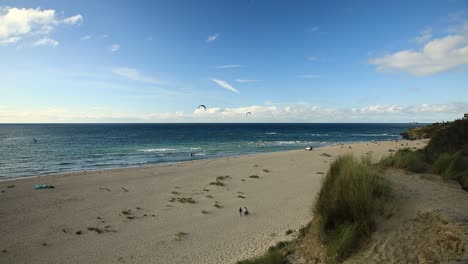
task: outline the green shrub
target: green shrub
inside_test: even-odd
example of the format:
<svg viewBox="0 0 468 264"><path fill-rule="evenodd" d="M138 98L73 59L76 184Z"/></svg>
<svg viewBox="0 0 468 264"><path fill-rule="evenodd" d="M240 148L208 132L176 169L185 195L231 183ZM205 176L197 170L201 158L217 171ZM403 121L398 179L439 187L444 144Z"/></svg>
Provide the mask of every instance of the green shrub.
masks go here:
<svg viewBox="0 0 468 264"><path fill-rule="evenodd" d="M427 172L431 166L424 161L424 154L421 150L413 151L407 148L407 149L398 150L397 152L389 156L385 157L381 160L380 164L387 167L395 167L409 170L415 172L420 173Z"/></svg>
<svg viewBox="0 0 468 264"><path fill-rule="evenodd" d="M237 264L282 264L284 259L283 255L278 248L271 248L268 252L261 256L256 258L246 260L238 261Z"/></svg>
<svg viewBox="0 0 468 264"><path fill-rule="evenodd" d="M327 252L332 258L344 256L357 247L361 239L369 236L375 226L375 218L378 212L382 211L385 203L391 198L391 187L387 181L378 175L376 168L370 164L369 158L360 161L348 155L338 157L330 166L330 168L323 181L323 183L313 208L313 212L318 221L318 229L320 233L320 237L326 246Z"/></svg>
<svg viewBox="0 0 468 264"><path fill-rule="evenodd" d="M445 172L449 166L451 162L452 158L450 154L446 153L444 153L440 155L434 163L433 166L433 172L445 176Z"/></svg>
<svg viewBox="0 0 468 264"><path fill-rule="evenodd" d="M434 134L428 144L424 149L426 156L426 160L433 162L443 153L453 154L459 151L468 152L468 120L457 120L448 124L442 129L440 129L436 132Z"/></svg>

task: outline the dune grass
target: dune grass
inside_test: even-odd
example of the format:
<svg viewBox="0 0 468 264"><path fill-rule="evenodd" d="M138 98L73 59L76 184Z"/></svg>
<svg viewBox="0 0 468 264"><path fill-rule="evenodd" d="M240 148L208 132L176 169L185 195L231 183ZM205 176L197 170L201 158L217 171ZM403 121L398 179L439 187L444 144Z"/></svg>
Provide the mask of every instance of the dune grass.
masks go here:
<svg viewBox="0 0 468 264"><path fill-rule="evenodd" d="M378 213L382 211L385 205L391 198L391 188L388 182L379 175L376 167L371 165L370 158L359 160L349 155L338 157L330 166L329 170L325 177L320 191L313 207L314 216L318 219L318 229L320 234L320 238L326 247L328 255L332 258L345 257L358 247L361 241L369 236L375 227L375 219Z"/></svg>
<svg viewBox="0 0 468 264"><path fill-rule="evenodd" d="M219 181L213 181L215 182L211 182L210 185L219 186L225 186L225 184L223 182Z"/></svg>
<svg viewBox="0 0 468 264"><path fill-rule="evenodd" d="M458 181L464 190L468 190L468 120L457 120L453 122L432 125L427 128L421 128L420 131L427 131L431 138L426 147L421 150L412 150L408 149L400 150L393 154L381 160L381 164L388 167L394 167L403 168L418 173L427 172L431 172L439 174L445 179Z"/></svg>
<svg viewBox="0 0 468 264"><path fill-rule="evenodd" d="M284 259L283 255L280 250L279 248L273 247L268 250L268 252L261 256L256 258L239 261L238 260L237 264L282 264Z"/></svg>
<svg viewBox="0 0 468 264"><path fill-rule="evenodd" d="M386 167L394 167L399 168L406 169L410 171L420 173L429 172L431 168L429 164L424 161L424 152L420 150L416 151L412 151L411 149L407 148L398 151L386 157L381 160L381 164Z"/></svg>

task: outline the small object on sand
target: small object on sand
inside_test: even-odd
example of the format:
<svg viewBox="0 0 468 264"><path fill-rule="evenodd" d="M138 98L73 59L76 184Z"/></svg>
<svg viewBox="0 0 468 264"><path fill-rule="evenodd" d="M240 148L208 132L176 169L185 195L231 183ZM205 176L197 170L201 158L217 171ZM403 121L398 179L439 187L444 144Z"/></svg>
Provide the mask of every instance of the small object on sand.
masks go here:
<svg viewBox="0 0 468 264"><path fill-rule="evenodd" d="M55 187L51 185L43 184L44 185L36 184L35 187L35 189L54 189Z"/></svg>
<svg viewBox="0 0 468 264"><path fill-rule="evenodd" d="M307 151L312 151L313 149L313 147L309 146L308 146L304 149Z"/></svg>
<svg viewBox="0 0 468 264"><path fill-rule="evenodd" d="M122 187L121 187L125 192L129 192L126 188Z"/></svg>
<svg viewBox="0 0 468 264"><path fill-rule="evenodd" d="M101 190L105 190L110 192L111 190L107 188L102 187L98 188Z"/></svg>
<svg viewBox="0 0 468 264"><path fill-rule="evenodd" d="M350 147L349 145L349 149L352 149L351 145Z"/></svg>

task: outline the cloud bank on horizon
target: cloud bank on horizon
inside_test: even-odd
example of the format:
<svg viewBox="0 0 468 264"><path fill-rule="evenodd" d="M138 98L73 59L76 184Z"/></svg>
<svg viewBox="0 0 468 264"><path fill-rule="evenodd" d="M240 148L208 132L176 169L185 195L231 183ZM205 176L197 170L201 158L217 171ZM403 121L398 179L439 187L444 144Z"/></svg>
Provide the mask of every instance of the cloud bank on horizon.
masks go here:
<svg viewBox="0 0 468 264"><path fill-rule="evenodd" d="M0 85L0 122L406 122L410 121L433 122L458 118L468 111L468 6L464 1L441 2L397 1L370 6L365 2L326 5L320 2L272 3L277 8L265 9L265 3L219 2L214 10L208 2L189 4L182 10L174 2L143 1L130 10L123 5L113 5L111 1L103 0L109 16L102 16L102 10L93 5L68 2L39 5L37 0L25 0L20 6L12 0L6 0L0 4L0 55L2 59ZM212 105L206 111L192 110L199 104ZM166 15L178 13L184 20L174 20ZM127 19L124 24L117 15L126 12ZM330 21L347 21L347 28ZM252 112L251 118L245 119L245 112ZM410 11L414 8L422 9L416 14ZM139 17L148 17L143 24Z"/></svg>

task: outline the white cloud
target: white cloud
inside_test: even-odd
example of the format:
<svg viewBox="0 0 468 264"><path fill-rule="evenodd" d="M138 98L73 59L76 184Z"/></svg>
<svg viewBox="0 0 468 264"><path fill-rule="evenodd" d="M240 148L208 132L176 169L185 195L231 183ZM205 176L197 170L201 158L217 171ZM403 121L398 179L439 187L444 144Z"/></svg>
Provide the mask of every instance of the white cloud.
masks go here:
<svg viewBox="0 0 468 264"><path fill-rule="evenodd" d="M457 34L456 34L434 39L424 45L421 50L403 50L378 58L373 58L368 61L371 64L377 65L377 70L383 72L387 72L395 70L409 73L418 76L425 76L448 71L457 67L468 64L468 23L465 23L464 29Z"/></svg>
<svg viewBox="0 0 468 264"><path fill-rule="evenodd" d="M225 81L216 79L210 79L214 82L223 88L224 88L231 91L238 93L240 92Z"/></svg>
<svg viewBox="0 0 468 264"><path fill-rule="evenodd" d="M414 38L413 41L415 41L419 43L424 43L428 41L432 38L432 28L428 27L420 31L420 35Z"/></svg>
<svg viewBox="0 0 468 264"><path fill-rule="evenodd" d="M353 108L350 110L354 113L365 114L399 114L412 115L420 113L460 113L460 115L465 112L468 108L468 104L461 102L454 102L447 104L428 104L424 103L420 105L381 105L377 104L364 107L360 108Z"/></svg>
<svg viewBox="0 0 468 264"><path fill-rule="evenodd" d="M83 19L82 15L78 14L79 15L72 16L64 19L63 22L63 23L71 25L78 24L82 23Z"/></svg>
<svg viewBox="0 0 468 264"><path fill-rule="evenodd" d="M259 80L247 79L237 79L234 81L241 83L258 82L257 81Z"/></svg>
<svg viewBox="0 0 468 264"><path fill-rule="evenodd" d="M33 46L54 46L54 47L59 45L59 42L55 40L48 37L43 37L45 38L40 39L33 43Z"/></svg>
<svg viewBox="0 0 468 264"><path fill-rule="evenodd" d="M241 65L221 65L214 67L220 69L229 68L235 68L244 67Z"/></svg>
<svg viewBox="0 0 468 264"><path fill-rule="evenodd" d="M309 32L316 32L320 30L320 27L319 26L316 26L312 27L306 30Z"/></svg>
<svg viewBox="0 0 468 264"><path fill-rule="evenodd" d="M0 7L0 44L13 44L18 42L25 38L29 38L40 35L49 35L58 25L66 23L69 24L74 24L83 20L82 15L77 15L61 20L56 15L56 11L52 9L42 10L39 8L34 9L30 8Z"/></svg>
<svg viewBox="0 0 468 264"><path fill-rule="evenodd" d="M298 78L311 79L316 79L324 77L322 75L312 74L306 74L304 75L299 75L295 76Z"/></svg>
<svg viewBox="0 0 468 264"><path fill-rule="evenodd" d="M316 61L318 58L315 56L309 56L307 59L310 61Z"/></svg>
<svg viewBox="0 0 468 264"><path fill-rule="evenodd" d="M125 67L119 67L121 68L116 68L112 70L113 73L131 80L140 82L144 83L155 84L160 84L161 82L154 78L147 76L141 74L137 69Z"/></svg>
<svg viewBox="0 0 468 264"><path fill-rule="evenodd" d="M90 35L87 35L83 36L79 39L83 41L91 39L93 37Z"/></svg>
<svg viewBox="0 0 468 264"><path fill-rule="evenodd" d="M118 44L114 44L109 47L109 51L115 53L113 52L117 52L120 48L120 45Z"/></svg>
<svg viewBox="0 0 468 264"><path fill-rule="evenodd" d="M216 33L216 34L208 36L208 37L206 41L208 43L210 43L218 39L218 38L220 34Z"/></svg>
<svg viewBox="0 0 468 264"><path fill-rule="evenodd" d="M94 106L82 106L75 108L61 108L57 107L37 108L13 108L0 105L0 122L20 123L25 122L253 122L385 122L406 122L410 121L431 122L461 118L468 107L468 103L460 102L454 102L445 104L427 104L403 106L399 105L373 105L356 108L340 108L324 107L302 103L280 106L274 104L266 105L256 105L230 108L208 107L206 111L195 109L190 112L179 111L158 113L144 113ZM245 117L246 112L252 112L250 119Z"/></svg>

